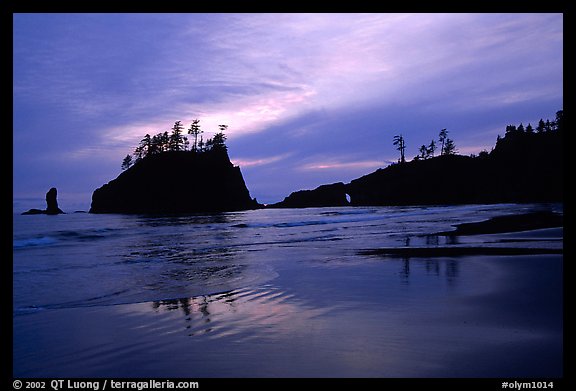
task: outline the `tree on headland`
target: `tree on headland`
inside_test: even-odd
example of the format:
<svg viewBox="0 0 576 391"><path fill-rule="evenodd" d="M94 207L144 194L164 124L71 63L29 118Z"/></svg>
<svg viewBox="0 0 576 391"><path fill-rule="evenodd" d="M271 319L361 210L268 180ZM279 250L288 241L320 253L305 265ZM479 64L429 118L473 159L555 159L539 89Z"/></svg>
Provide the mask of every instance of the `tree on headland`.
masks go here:
<svg viewBox="0 0 576 391"><path fill-rule="evenodd" d="M555 129L557 131L562 132L563 130L563 110L560 110L556 112Z"/></svg>
<svg viewBox="0 0 576 391"><path fill-rule="evenodd" d="M443 155L444 153L445 144L447 136L447 129L443 128L439 133L439 142L441 143L441 147L440 154Z"/></svg>
<svg viewBox="0 0 576 391"><path fill-rule="evenodd" d="M426 160L426 159L434 157L436 146L434 139L433 139L428 146L424 145L420 146L419 152L420 154L416 156L418 160L422 159Z"/></svg>
<svg viewBox="0 0 576 391"><path fill-rule="evenodd" d="M149 155L150 151L152 148L152 139L150 135L151 134L146 134L140 142L140 143L136 148L134 152L136 158L136 162L137 162Z"/></svg>
<svg viewBox="0 0 576 391"><path fill-rule="evenodd" d="M163 133L159 133L152 137L152 144L151 149L149 152L150 156L152 154L164 152L168 150L169 149L169 145L170 137L167 131Z"/></svg>
<svg viewBox="0 0 576 391"><path fill-rule="evenodd" d="M396 148L400 153L400 157L399 162L404 164L405 160L405 143L404 139L402 135L395 135L393 139L393 145L397 146L397 148Z"/></svg>
<svg viewBox="0 0 576 391"><path fill-rule="evenodd" d="M441 144L441 151L440 155L451 155L456 154L457 151L455 145L454 141L448 137L448 133L447 129L442 129L439 134L439 141Z"/></svg>
<svg viewBox="0 0 576 391"><path fill-rule="evenodd" d="M185 150L185 147L187 139L186 137L182 135L182 131L184 128L181 123L181 121L176 121L172 128L172 133L170 134L169 145L169 151L178 151Z"/></svg>
<svg viewBox="0 0 576 391"><path fill-rule="evenodd" d="M545 127L545 123L543 119L540 119L537 126L536 131L538 133L542 133L546 130Z"/></svg>
<svg viewBox="0 0 576 391"><path fill-rule="evenodd" d="M123 159L121 167L123 171L129 169L132 165L133 161L132 160L132 156L129 154L128 153L124 159Z"/></svg>
<svg viewBox="0 0 576 391"><path fill-rule="evenodd" d="M434 139L432 139L429 145L428 144L426 155L427 153L427 157L434 157L434 156L436 149L436 145Z"/></svg>
<svg viewBox="0 0 576 391"><path fill-rule="evenodd" d="M456 154L457 150L455 144L453 140L449 138L446 138L444 148L444 155L452 155Z"/></svg>
<svg viewBox="0 0 576 391"><path fill-rule="evenodd" d="M514 125L507 125L505 130L506 134L513 134L517 133L517 127Z"/></svg>
<svg viewBox="0 0 576 391"><path fill-rule="evenodd" d="M419 149L419 155L416 156L417 159L426 159L428 155L428 147L427 149L426 145L422 145Z"/></svg>

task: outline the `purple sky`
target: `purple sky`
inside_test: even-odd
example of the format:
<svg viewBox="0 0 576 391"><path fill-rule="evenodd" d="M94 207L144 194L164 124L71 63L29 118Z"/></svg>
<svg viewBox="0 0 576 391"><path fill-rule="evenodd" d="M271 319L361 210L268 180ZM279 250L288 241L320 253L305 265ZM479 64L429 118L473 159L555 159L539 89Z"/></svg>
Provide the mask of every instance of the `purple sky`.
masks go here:
<svg viewBox="0 0 576 391"><path fill-rule="evenodd" d="M490 150L507 124L536 124L540 118L552 120L563 105L563 14L341 14L14 14L13 115L14 212L44 207L44 196L50 187L58 187L60 207L65 211L88 210L93 190L118 176L123 157L132 151L144 134L167 131L179 119L187 126L197 117L207 137L222 123L228 125L228 143L231 160L240 167L252 196L264 203L278 202L291 192L339 181L347 182L399 159L392 141L396 133L405 136L407 160L418 154L419 147L437 137L440 129L447 128L461 155ZM194 180L192 172L182 180Z"/></svg>

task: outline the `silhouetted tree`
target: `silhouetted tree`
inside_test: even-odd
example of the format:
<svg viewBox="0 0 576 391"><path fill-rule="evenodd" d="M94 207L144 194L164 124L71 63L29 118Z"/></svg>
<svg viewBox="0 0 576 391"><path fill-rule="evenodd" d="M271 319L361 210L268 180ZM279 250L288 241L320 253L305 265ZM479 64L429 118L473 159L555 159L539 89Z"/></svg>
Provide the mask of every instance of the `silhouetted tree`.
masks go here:
<svg viewBox="0 0 576 391"><path fill-rule="evenodd" d="M160 139L159 139L162 146L162 151L168 151L169 149L170 140L170 136L168 132L166 130L165 132L160 134Z"/></svg>
<svg viewBox="0 0 576 391"><path fill-rule="evenodd" d="M540 119L538 123L538 125L536 129L537 133L543 133L545 131L545 127L546 127L545 123L543 119Z"/></svg>
<svg viewBox="0 0 576 391"><path fill-rule="evenodd" d="M140 145L136 147L134 151L135 163L141 160L145 157L145 153L142 147Z"/></svg>
<svg viewBox="0 0 576 391"><path fill-rule="evenodd" d="M556 112L555 129L557 131L563 131L563 110L560 110Z"/></svg>
<svg viewBox="0 0 576 391"><path fill-rule="evenodd" d="M154 154L164 152L165 150L165 146L162 139L162 135L163 134L159 133L152 137L151 149L150 154Z"/></svg>
<svg viewBox="0 0 576 391"><path fill-rule="evenodd" d="M169 151L179 151L184 150L185 143L186 137L182 135L182 131L184 128L181 123L181 121L176 121L172 128L172 133L170 134L169 145Z"/></svg>
<svg viewBox="0 0 576 391"><path fill-rule="evenodd" d="M445 144L448 132L447 133L447 129L443 128L439 133L439 141L441 144L441 149L440 154L443 155L445 154Z"/></svg>
<svg viewBox="0 0 576 391"><path fill-rule="evenodd" d="M191 124L189 129L188 130L188 134L192 135L193 139L192 150L197 152L198 148L198 136L203 132L200 128L199 124L200 120L198 119L194 119Z"/></svg>
<svg viewBox="0 0 576 391"><path fill-rule="evenodd" d="M133 161L132 160L132 156L129 154L123 159L121 167L123 171L129 169L132 165Z"/></svg>
<svg viewBox="0 0 576 391"><path fill-rule="evenodd" d="M204 145L205 149L205 151L210 151L212 149L213 145L213 140L212 138L208 138L205 143Z"/></svg>
<svg viewBox="0 0 576 391"><path fill-rule="evenodd" d="M530 123L526 126L525 131L525 132L530 134L534 133L534 130L531 124Z"/></svg>
<svg viewBox="0 0 576 391"><path fill-rule="evenodd" d="M517 129L515 125L507 125L506 130L506 134L513 134L517 132Z"/></svg>
<svg viewBox="0 0 576 391"><path fill-rule="evenodd" d="M483 150L479 152L478 157L481 158L487 158L489 156L489 152L487 150Z"/></svg>
<svg viewBox="0 0 576 391"><path fill-rule="evenodd" d="M138 161L148 156L150 150L152 145L152 140L150 135L146 134L142 140L141 139L140 143L136 148L134 153L136 157L136 161Z"/></svg>
<svg viewBox="0 0 576 391"><path fill-rule="evenodd" d="M212 149L222 149L226 150L227 148L225 144L225 142L227 138L225 134L224 135L224 130L226 130L228 126L226 125L219 125L220 132L216 133L212 139Z"/></svg>
<svg viewBox="0 0 576 391"><path fill-rule="evenodd" d="M525 131L525 129L522 123L521 122L517 128L517 132L520 133L524 133Z"/></svg>
<svg viewBox="0 0 576 391"><path fill-rule="evenodd" d="M394 145L398 147L396 148L400 153L400 157L399 162L404 164L405 160L405 143L402 135L395 135L393 139L393 145Z"/></svg>
<svg viewBox="0 0 576 391"><path fill-rule="evenodd" d="M427 157L434 157L435 152L436 148L436 144L434 140L431 140L430 144L428 145L427 152Z"/></svg>
<svg viewBox="0 0 576 391"><path fill-rule="evenodd" d="M419 159L426 159L428 156L428 147L427 149L426 145L422 145L419 149L420 155L416 156Z"/></svg>
<svg viewBox="0 0 576 391"><path fill-rule="evenodd" d="M456 154L457 150L455 144L453 140L449 138L446 138L444 148L444 155L452 155Z"/></svg>

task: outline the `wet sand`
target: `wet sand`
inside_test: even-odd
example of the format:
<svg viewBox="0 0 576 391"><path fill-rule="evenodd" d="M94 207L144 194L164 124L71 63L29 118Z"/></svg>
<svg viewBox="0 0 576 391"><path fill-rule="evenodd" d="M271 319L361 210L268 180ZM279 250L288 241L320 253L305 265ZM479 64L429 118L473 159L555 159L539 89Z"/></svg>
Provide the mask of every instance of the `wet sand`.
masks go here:
<svg viewBox="0 0 576 391"><path fill-rule="evenodd" d="M14 373L14 377L128 377L243 378L266 377L489 378L557 378L563 376L563 230L558 226L521 231L509 230L503 233L484 229L474 235L439 235L414 239L404 247L357 250L337 256L320 248L313 253L307 248L296 246L273 250L275 277L265 282L200 296L160 299L156 301L110 305L80 303L64 308L28 308L14 315Z"/></svg>
<svg viewBox="0 0 576 391"><path fill-rule="evenodd" d="M204 296L122 305L37 311L14 317L14 337L26 342L14 347L15 377L71 377L96 376L119 377L500 377L562 377L562 255L532 255L527 256L453 257L388 261L376 256L360 266L341 263L325 267L285 268L271 284Z"/></svg>

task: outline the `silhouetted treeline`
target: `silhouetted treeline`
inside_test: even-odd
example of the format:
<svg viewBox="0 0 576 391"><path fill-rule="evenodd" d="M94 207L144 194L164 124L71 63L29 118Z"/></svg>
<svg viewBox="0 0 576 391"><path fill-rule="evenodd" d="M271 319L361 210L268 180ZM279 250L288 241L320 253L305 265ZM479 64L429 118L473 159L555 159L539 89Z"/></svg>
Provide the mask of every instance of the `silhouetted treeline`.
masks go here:
<svg viewBox="0 0 576 391"><path fill-rule="evenodd" d="M563 111L561 110L556 113L556 117L554 121L540 119L536 129L530 123L525 127L521 122L518 126L512 125L506 126L504 138L498 135L495 147L490 154L509 161L520 160L526 160L529 156L531 160L538 160L546 157L552 152L562 157L562 146L561 141L563 137ZM549 136L553 134L557 135L554 138Z"/></svg>
<svg viewBox="0 0 576 391"><path fill-rule="evenodd" d="M231 163L226 149L213 148L200 153L182 150L157 153L148 156L93 192L90 213L179 214L234 211L260 208L257 201L251 198L240 169Z"/></svg>
<svg viewBox="0 0 576 391"><path fill-rule="evenodd" d="M433 148L423 148L425 158L419 158L404 164L394 164L352 181L345 188L351 199L351 205L441 204L515 202L563 202L563 110L556 112L555 120L540 120L535 129L531 124L507 125L504 137L498 136L495 146L491 152L483 151L477 155L467 156L458 155L451 152L450 144L444 138L443 155L435 157L430 156Z"/></svg>
<svg viewBox="0 0 576 391"><path fill-rule="evenodd" d="M192 146L185 135L183 135L184 127L180 121L176 121L171 129L171 132L166 131L158 133L153 136L146 134L135 149L133 154L126 155L122 162L122 170L126 170L136 163L149 156L165 152L180 151L190 151L196 153L200 153L218 149L223 150L227 149L225 142L227 138L224 132L228 126L226 125L219 125L219 131L211 138L204 141L202 134L204 133L199 124L200 120L194 119L186 132L193 137Z"/></svg>
<svg viewBox="0 0 576 391"><path fill-rule="evenodd" d="M530 122L525 127L522 122L518 126L514 125L506 125L504 138L498 135L496 145L500 150L509 148L501 145L512 145L520 149L529 140L539 140L539 134L554 132L563 133L563 110L556 111L556 117L553 121L540 119L535 129ZM438 140L438 144L433 138L428 145L422 144L419 149L419 154L415 156L413 160L425 160L435 157L437 146L440 145L440 156L447 155L454 155L458 153L454 140L448 137L448 132L446 128L439 131ZM406 163L405 154L406 144L402 135L394 135L393 144L400 153L400 157L397 163ZM488 151L483 151L479 153L480 158L487 156Z"/></svg>
<svg viewBox="0 0 576 391"><path fill-rule="evenodd" d="M313 190L295 192L271 207L311 207L345 205L358 206L445 204L525 202L563 202L563 110L556 112L556 120L540 120L535 129L531 124L507 125L504 137L498 136L495 147L490 152L482 151L477 155L465 156L456 154L455 142L448 138L446 128L440 131L438 142L441 152L439 156L434 156L437 145L435 140L421 147L419 155L409 162L405 161L404 152L406 146L402 135L394 136L394 144L400 152L399 164L393 164L345 184L341 183L321 186Z"/></svg>
<svg viewBox="0 0 576 391"><path fill-rule="evenodd" d="M456 146L454 140L448 137L448 132L446 128L439 131L438 142L440 145L440 156L447 155L455 155L457 152ZM419 155L415 156L414 159L415 160L434 158L437 147L436 143L434 139L432 139L429 145L422 145L419 149Z"/></svg>

